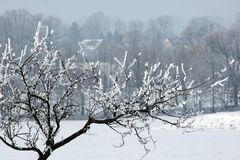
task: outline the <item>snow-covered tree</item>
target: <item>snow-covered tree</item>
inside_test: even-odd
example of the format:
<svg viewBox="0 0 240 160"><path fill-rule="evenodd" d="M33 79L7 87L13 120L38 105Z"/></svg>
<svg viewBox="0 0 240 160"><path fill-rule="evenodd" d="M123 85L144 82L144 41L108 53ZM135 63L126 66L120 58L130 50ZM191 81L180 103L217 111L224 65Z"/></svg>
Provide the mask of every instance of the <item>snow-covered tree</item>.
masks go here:
<svg viewBox="0 0 240 160"><path fill-rule="evenodd" d="M211 47L212 50L222 56L226 67L226 71L229 77L230 91L232 95L232 98L230 97L232 100L234 102L229 105L236 107L239 107L239 92L240 88L239 84L240 78L240 46L239 48L240 40L240 21L238 18L237 21L230 29L226 30L220 30L211 34L209 40L210 38L209 43Z"/></svg>
<svg viewBox="0 0 240 160"><path fill-rule="evenodd" d="M132 133L136 135L140 142L148 152L146 145L152 138L149 132L149 127L152 120L156 119L172 125L178 126L190 113L185 111L184 114L171 111L179 107L183 106L188 102L184 99L181 99L182 95L191 95L191 90L197 87L192 85L192 81L187 81L189 71L185 71L183 65L179 66L171 64L165 69L161 69L160 63L151 66L146 62L142 80L141 81L141 86L130 91L128 89L129 83L133 82L133 67L137 60L129 60L126 52L122 61L114 57L115 65L115 72L107 77L110 83L108 89L103 89L103 81L102 77L104 70L98 62L92 63L87 60L84 55L84 50L79 51L83 60L78 61L76 54L67 59L62 59L60 51L54 51L52 46L51 37L53 32L39 23L37 30L34 37L34 47L28 50L27 45L20 54L15 54L12 49L10 39L8 42L0 60L0 140L8 146L16 150L23 151L35 151L38 155L38 160L44 160L48 159L52 152L77 138L87 132L93 124L105 124L121 135L123 139L127 135ZM86 121L83 127L79 126L79 130L59 140L56 137L61 129L61 121L65 120L84 108L86 112ZM82 92L88 96L89 104L82 106L81 100L79 96ZM174 98L179 97L177 106ZM166 116L175 117L169 120ZM183 79L186 84L182 88ZM106 115L102 116L103 111Z"/></svg>

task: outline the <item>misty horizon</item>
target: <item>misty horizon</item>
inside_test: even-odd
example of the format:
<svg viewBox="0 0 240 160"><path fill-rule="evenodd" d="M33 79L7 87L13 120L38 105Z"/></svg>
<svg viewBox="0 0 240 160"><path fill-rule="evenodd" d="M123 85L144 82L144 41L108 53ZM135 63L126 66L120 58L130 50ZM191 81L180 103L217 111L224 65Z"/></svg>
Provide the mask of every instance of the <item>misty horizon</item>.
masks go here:
<svg viewBox="0 0 240 160"><path fill-rule="evenodd" d="M182 0L181 2L172 0L168 1L162 0L152 0L148 1L144 0L139 1L135 0L128 1L126 0L121 1L103 0L100 2L93 0L85 1L79 0L81 1L74 0L62 1L60 2L56 0L39 0L37 3L33 1L29 0L23 0L19 1L15 0L4 1L0 0L1 3L0 8L0 15L7 10L21 9L25 9L31 13L44 13L42 14L58 17L64 22L70 24L72 21L81 22L83 21L92 14L96 12L103 12L107 16L113 19L121 18L125 21L139 20L144 22L155 17L163 15L167 15L173 17L175 23L180 25L182 29L192 18L199 17L207 17L224 25L229 25L235 20L236 14L240 12L240 1L236 0L213 0L209 1L205 0L200 1L186 0Z"/></svg>

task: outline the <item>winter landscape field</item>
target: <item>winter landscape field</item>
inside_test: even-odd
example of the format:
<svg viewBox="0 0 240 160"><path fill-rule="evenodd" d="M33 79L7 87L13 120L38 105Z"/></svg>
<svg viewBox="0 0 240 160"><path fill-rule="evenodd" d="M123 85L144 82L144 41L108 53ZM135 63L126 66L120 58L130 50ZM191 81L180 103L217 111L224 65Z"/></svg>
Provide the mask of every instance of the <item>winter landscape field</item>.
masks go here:
<svg viewBox="0 0 240 160"><path fill-rule="evenodd" d="M231 112L229 113L219 113L199 116L194 119L191 129L178 129L164 125L158 122L154 122L151 128L154 139L157 140L155 150L153 146L148 146L153 150L142 159L147 160L239 160L240 154L239 150L240 146L240 112ZM139 144L135 136L133 135L126 138L126 144L122 147L116 147L121 143L121 139L118 134L115 133L107 127L99 126L93 126L87 134L80 137L76 140L54 152L50 160L127 160L139 160L145 153L143 147ZM1 143L0 144L0 160L16 160L37 159L33 153L20 152L10 149ZM61 132L63 136L76 130L80 124L80 127L83 122L79 121L66 121L62 123L64 126Z"/></svg>
<svg viewBox="0 0 240 160"><path fill-rule="evenodd" d="M70 0L66 1L52 0L10 0L6 1L0 0L0 160L240 160L240 4L240 0L148 0L123 0L119 1L107 0Z"/></svg>

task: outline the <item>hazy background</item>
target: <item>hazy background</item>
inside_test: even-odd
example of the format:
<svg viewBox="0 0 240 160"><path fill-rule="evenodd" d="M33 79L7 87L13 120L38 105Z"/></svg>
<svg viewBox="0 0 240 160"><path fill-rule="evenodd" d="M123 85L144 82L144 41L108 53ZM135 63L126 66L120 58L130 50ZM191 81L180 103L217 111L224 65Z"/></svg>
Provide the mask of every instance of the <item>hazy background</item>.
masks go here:
<svg viewBox="0 0 240 160"><path fill-rule="evenodd" d="M185 23L193 17L197 17L208 16L218 20L225 24L230 24L234 20L235 16L240 10L240 0L87 0L89 1L81 0L0 0L0 14L6 10L23 8L29 10L31 13L35 13L39 12L56 16L69 23L72 21L80 21L95 12L100 11L104 12L107 16L118 17L122 18L125 20L134 20L132 19L145 20L156 16L163 15L169 15L175 17L181 22Z"/></svg>
<svg viewBox="0 0 240 160"><path fill-rule="evenodd" d="M219 87L213 87L209 90L196 91L197 97L193 98L190 106L198 106L198 111L212 112L230 110L240 110L240 51L240 0L117 0L34 0L0 0L0 44L5 44L10 37L12 46L17 54L26 46L32 47L33 37L37 25L40 20L44 24L55 31L51 38L53 42L53 50L61 50L61 58L66 59L79 51L79 41L85 50L85 54L90 61L99 61L105 65L105 71L104 90L108 90L111 83L106 77L114 71L114 57L122 58L125 51L128 51L129 60L137 58L137 63L134 69L135 82L131 82L131 88L127 92L141 87L145 69L144 65L147 61L151 65L160 62L163 67L165 67L172 63L179 64L185 64L187 68L193 68L193 73L191 79L194 79L196 84L199 84L215 74L223 68L227 68L226 75L230 79L223 88ZM84 94L81 94L83 104L88 101ZM187 105L182 107L186 112L188 108ZM4 47L0 47L0 53L4 51ZM187 95L182 97L183 100L187 99ZM98 46L100 38L102 43ZM139 52L144 53L139 57Z"/></svg>

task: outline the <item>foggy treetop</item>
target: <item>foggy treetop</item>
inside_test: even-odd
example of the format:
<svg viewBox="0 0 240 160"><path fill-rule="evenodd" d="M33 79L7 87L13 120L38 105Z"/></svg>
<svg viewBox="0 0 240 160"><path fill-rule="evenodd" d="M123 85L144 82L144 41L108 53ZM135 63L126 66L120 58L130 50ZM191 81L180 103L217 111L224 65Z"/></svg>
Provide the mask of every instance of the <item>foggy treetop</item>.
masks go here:
<svg viewBox="0 0 240 160"><path fill-rule="evenodd" d="M240 11L240 1L236 0L203 0L199 1L195 0L183 0L179 1L175 0L130 0L132 1L124 0L120 1L104 0L99 1L95 0L87 0L89 1L77 0L60 1L56 0L38 0L36 6L36 1L28 0L7 0L9 1L0 0L0 13L10 9L17 9L21 8L29 10L32 13L39 13L39 12L55 16L58 16L65 21L71 23L71 21L79 21L95 12L99 11L103 12L107 15L115 17L119 17L125 20L132 20L134 19L143 20L143 21L155 16L164 15L170 15L175 17L185 25L191 18L196 17L209 16L218 19L223 22L227 24L233 22L235 14Z"/></svg>

